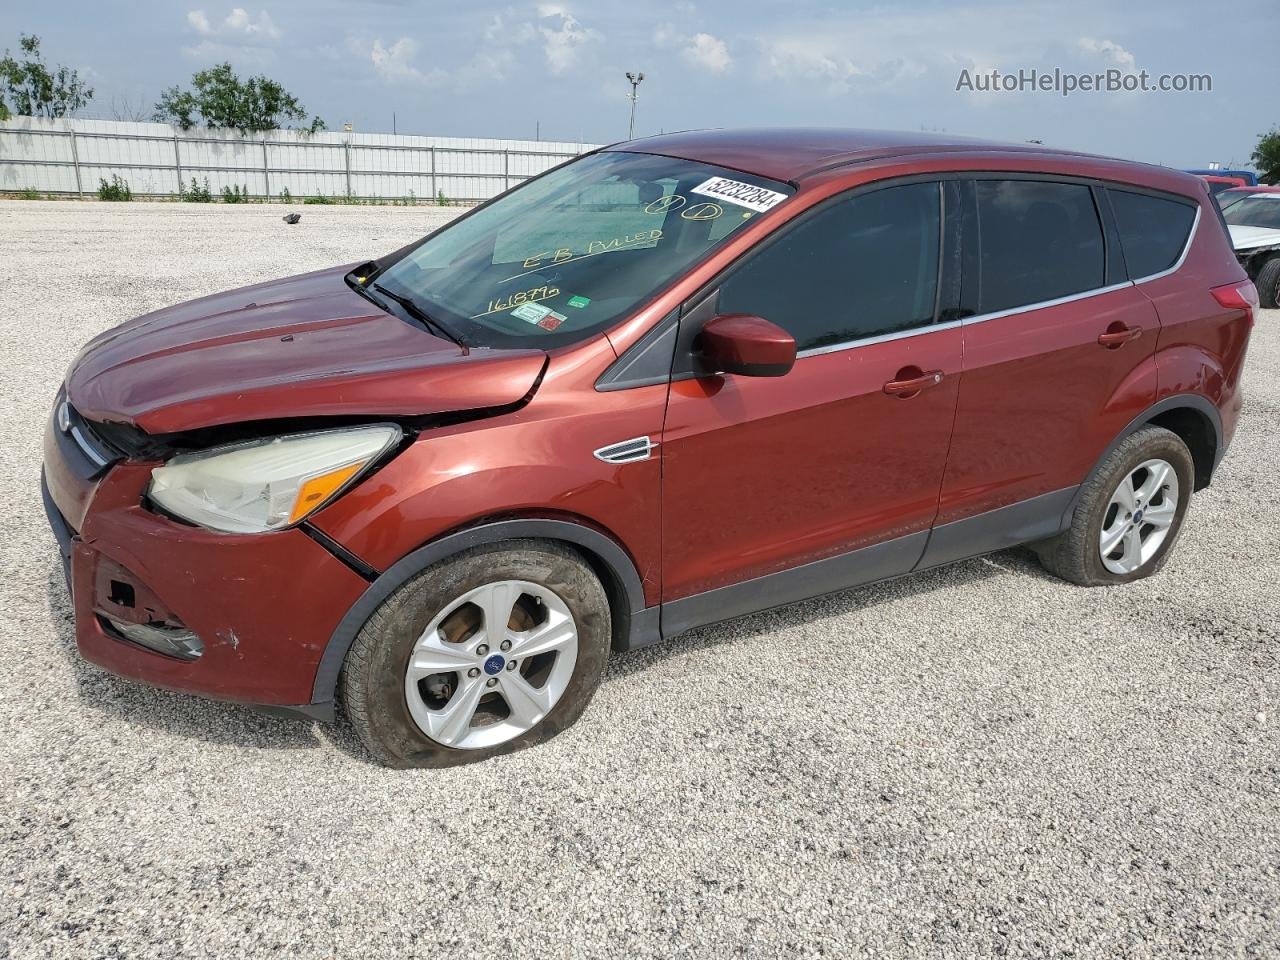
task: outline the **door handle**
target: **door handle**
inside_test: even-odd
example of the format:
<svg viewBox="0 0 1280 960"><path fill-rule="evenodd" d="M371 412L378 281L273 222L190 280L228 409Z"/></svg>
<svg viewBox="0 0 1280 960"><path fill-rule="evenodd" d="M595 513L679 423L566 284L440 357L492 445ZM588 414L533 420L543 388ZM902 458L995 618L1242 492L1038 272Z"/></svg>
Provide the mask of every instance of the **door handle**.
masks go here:
<svg viewBox="0 0 1280 960"><path fill-rule="evenodd" d="M916 395L922 391L940 384L944 378L943 372L939 370L924 372L914 372L910 367L898 372L896 378L887 382L882 386L885 394L905 399Z"/></svg>
<svg viewBox="0 0 1280 960"><path fill-rule="evenodd" d="M1138 339L1142 334L1142 327L1138 326L1130 327L1117 323L1111 325L1106 331L1098 336L1097 343L1109 349L1115 349L1132 340Z"/></svg>

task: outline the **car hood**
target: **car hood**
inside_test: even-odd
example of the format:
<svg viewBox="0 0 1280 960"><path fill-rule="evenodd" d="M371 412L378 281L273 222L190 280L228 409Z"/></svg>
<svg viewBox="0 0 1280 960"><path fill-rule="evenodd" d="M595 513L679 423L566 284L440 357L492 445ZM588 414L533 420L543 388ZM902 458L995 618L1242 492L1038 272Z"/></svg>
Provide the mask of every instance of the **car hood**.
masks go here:
<svg viewBox="0 0 1280 960"><path fill-rule="evenodd" d="M1232 225L1228 227L1231 237L1234 250L1246 250L1266 246L1280 244L1280 229L1240 225Z"/></svg>
<svg viewBox="0 0 1280 960"><path fill-rule="evenodd" d="M347 266L241 288L155 311L99 335L84 348L67 374L66 391L72 405L87 419L130 424L155 435L254 420L343 415L416 416L499 407L520 401L534 388L547 360L542 350L492 350L461 347L382 311L345 285Z"/></svg>

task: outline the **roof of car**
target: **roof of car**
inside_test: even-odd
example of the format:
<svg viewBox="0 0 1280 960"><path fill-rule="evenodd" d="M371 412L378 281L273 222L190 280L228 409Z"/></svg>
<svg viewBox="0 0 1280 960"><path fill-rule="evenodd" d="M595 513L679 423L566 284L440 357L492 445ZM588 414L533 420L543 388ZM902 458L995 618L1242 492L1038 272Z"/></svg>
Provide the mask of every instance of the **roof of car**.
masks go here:
<svg viewBox="0 0 1280 960"><path fill-rule="evenodd" d="M763 128L759 129L715 129L680 132L615 144L608 149L658 154L711 163L785 181L793 181L818 169L882 157L964 151L1020 152L1066 156L1087 156L1034 144L1007 143L946 134L838 128Z"/></svg>

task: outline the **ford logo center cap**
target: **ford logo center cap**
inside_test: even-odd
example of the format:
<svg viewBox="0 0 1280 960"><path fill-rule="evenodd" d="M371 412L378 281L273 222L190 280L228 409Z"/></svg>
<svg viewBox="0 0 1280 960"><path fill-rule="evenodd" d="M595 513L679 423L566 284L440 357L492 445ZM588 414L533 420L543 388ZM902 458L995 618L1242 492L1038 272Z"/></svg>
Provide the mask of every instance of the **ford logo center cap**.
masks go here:
<svg viewBox="0 0 1280 960"><path fill-rule="evenodd" d="M483 666L486 673L492 676L498 674L504 669L505 663L505 657L495 654L486 659Z"/></svg>

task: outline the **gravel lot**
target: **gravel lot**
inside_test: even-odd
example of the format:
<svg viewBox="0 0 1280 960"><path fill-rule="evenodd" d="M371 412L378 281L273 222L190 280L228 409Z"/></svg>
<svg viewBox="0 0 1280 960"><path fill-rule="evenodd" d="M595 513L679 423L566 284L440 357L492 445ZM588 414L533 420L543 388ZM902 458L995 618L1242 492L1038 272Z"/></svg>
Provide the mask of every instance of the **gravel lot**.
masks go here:
<svg viewBox="0 0 1280 960"><path fill-rule="evenodd" d="M220 289L389 251L423 232L448 210L305 206L300 226L282 224L283 207L0 201L0 249L11 278L0 294L3 361L3 622L0 627L0 958L37 957L858 956L1280 956L1280 500L1273 491L1280 450L1280 311L1262 315L1250 350L1246 409L1234 447L1213 488L1196 498L1180 545L1161 576L1129 588L1084 590L1050 579L1020 550L694 632L655 650L614 658L602 690L579 725L547 746L470 768L394 773L365 761L349 729L262 718L245 709L152 690L104 675L77 659L56 552L39 504L38 478L42 421L65 368L87 337L140 312Z"/></svg>

